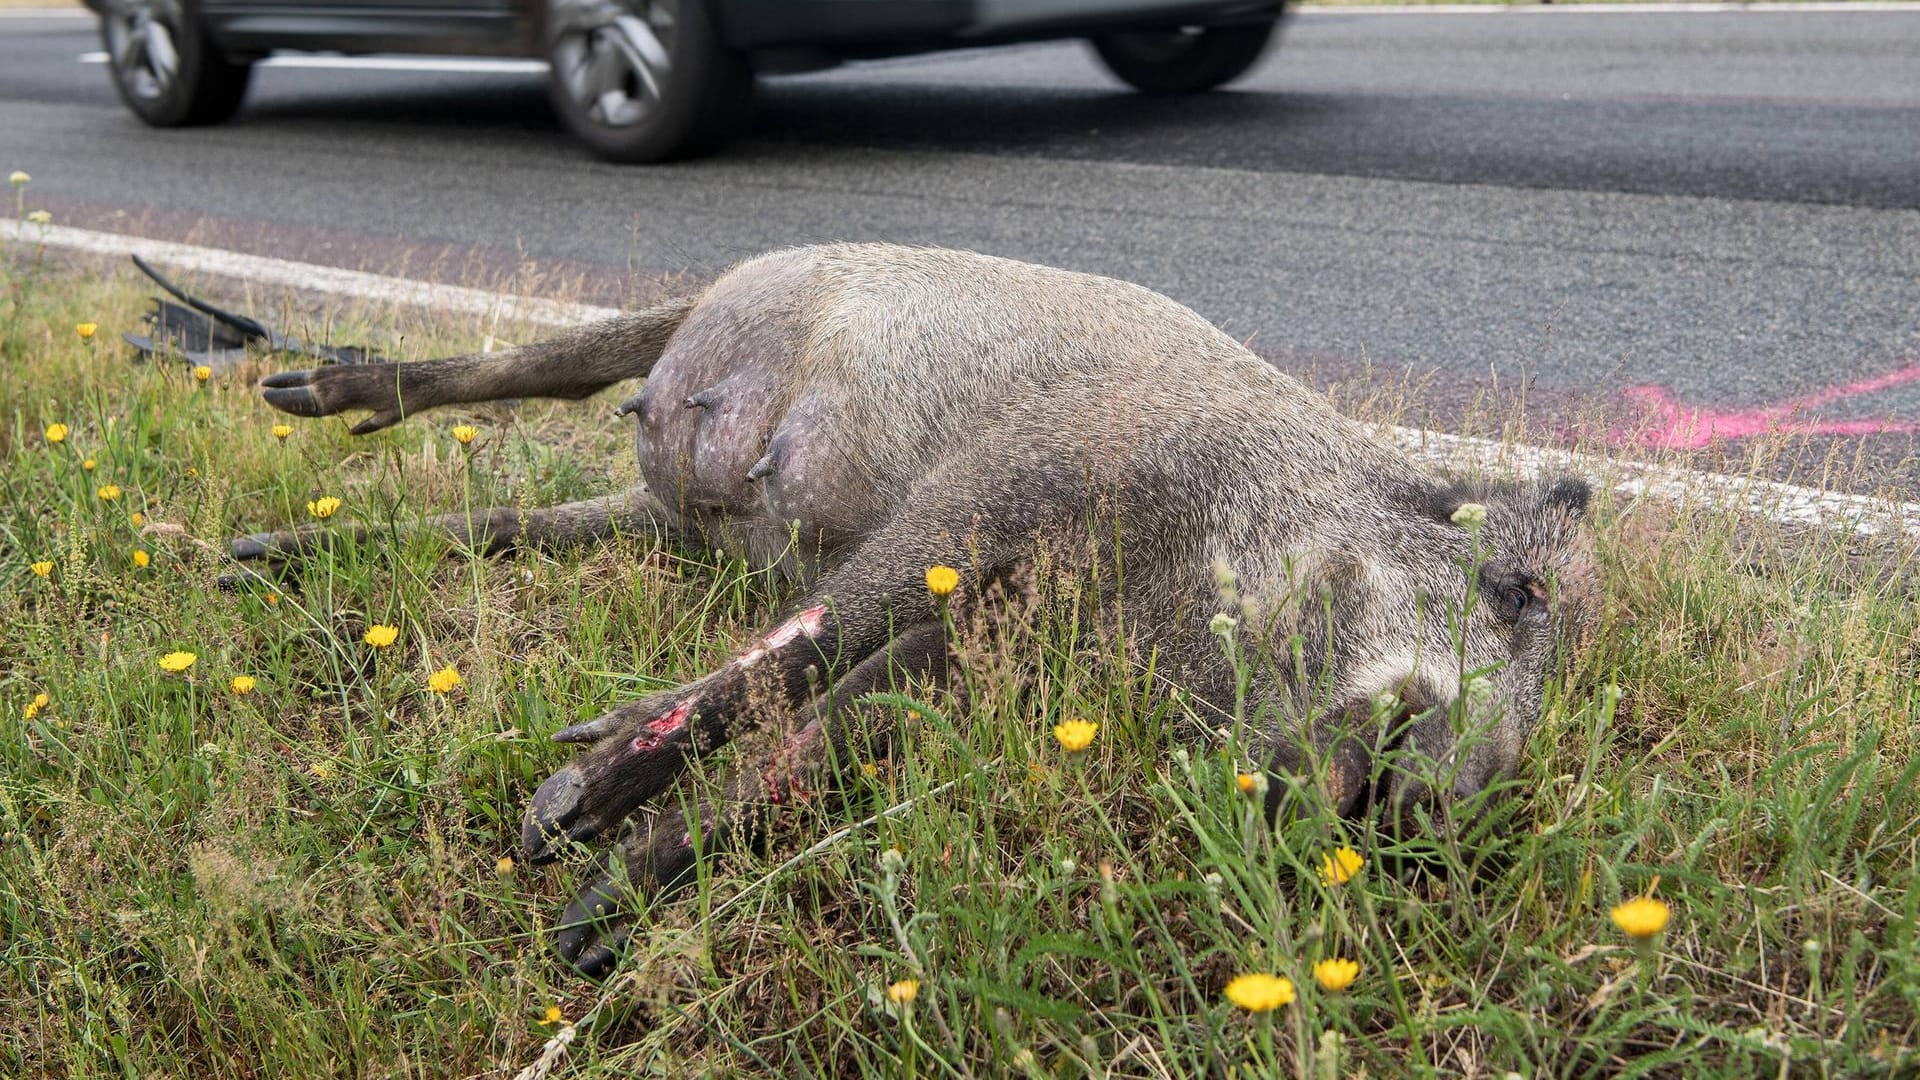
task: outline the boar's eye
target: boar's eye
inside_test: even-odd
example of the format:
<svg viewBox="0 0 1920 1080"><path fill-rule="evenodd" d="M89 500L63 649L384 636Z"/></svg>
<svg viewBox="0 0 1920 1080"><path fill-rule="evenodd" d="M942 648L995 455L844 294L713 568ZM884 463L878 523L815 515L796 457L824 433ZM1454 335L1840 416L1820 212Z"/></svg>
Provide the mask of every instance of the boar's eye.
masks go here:
<svg viewBox="0 0 1920 1080"><path fill-rule="evenodd" d="M1503 589L1503 616L1512 621L1517 621L1525 611L1532 598L1531 594L1525 587L1510 584Z"/></svg>
<svg viewBox="0 0 1920 1080"><path fill-rule="evenodd" d="M1496 615L1506 622L1517 623L1525 616L1537 611L1545 611L1545 591L1537 580L1523 572L1512 570L1501 572L1491 567L1482 569L1480 584L1483 601L1493 606Z"/></svg>

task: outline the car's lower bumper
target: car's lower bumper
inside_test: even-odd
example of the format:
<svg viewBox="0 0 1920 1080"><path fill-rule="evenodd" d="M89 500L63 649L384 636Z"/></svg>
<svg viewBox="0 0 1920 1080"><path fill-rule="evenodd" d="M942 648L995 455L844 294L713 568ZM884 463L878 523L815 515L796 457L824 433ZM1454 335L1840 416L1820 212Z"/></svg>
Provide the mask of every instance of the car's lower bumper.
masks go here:
<svg viewBox="0 0 1920 1080"><path fill-rule="evenodd" d="M960 33L973 20L974 0L718 0L716 14L729 44L739 48L832 47L882 41L936 40Z"/></svg>
<svg viewBox="0 0 1920 1080"><path fill-rule="evenodd" d="M748 49L800 47L859 50L861 46L889 45L889 51L1045 37L1075 36L1133 28L1271 20L1280 14L1285 0L716 0L716 15L731 46Z"/></svg>

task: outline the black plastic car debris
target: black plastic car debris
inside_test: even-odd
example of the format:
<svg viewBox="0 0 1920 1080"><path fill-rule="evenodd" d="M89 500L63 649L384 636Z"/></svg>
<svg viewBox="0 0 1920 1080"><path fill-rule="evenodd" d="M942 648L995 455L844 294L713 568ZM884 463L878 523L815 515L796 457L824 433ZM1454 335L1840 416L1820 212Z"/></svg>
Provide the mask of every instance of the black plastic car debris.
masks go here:
<svg viewBox="0 0 1920 1080"><path fill-rule="evenodd" d="M184 292L136 254L131 261L175 299L153 297L152 310L143 317L149 329L146 335L126 333L121 336L140 353L142 359L157 357L178 357L195 366L204 365L222 373L247 358L249 350L288 353L317 359L322 363L357 364L380 360L360 346L315 345L280 333L251 318L221 309Z"/></svg>

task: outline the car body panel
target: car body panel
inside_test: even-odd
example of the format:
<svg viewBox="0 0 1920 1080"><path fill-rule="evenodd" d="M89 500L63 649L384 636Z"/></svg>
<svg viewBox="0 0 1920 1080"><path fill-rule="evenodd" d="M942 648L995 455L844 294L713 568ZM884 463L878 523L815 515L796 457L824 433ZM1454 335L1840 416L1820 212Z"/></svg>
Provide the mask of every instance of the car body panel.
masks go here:
<svg viewBox="0 0 1920 1080"><path fill-rule="evenodd" d="M762 68L791 68L796 49L812 59L803 66L827 66L842 59L907 54L976 45L1090 35L1128 29L1251 21L1278 17L1285 0L708 0L720 33L730 47L766 55ZM359 0L349 3L276 3L269 0L206 0L194 5L217 45L235 59L255 58L277 50L543 57L546 49L543 0ZM98 12L110 0L86 0Z"/></svg>

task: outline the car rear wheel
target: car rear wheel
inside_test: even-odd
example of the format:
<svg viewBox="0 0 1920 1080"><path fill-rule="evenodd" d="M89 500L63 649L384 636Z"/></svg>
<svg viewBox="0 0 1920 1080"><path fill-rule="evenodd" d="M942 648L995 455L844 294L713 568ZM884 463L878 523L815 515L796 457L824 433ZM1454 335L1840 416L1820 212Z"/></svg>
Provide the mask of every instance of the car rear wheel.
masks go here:
<svg viewBox="0 0 1920 1080"><path fill-rule="evenodd" d="M182 0L113 0L101 14L102 39L115 87L126 106L149 125L171 127L218 123L234 115L244 97L251 74L250 64L231 61L221 54L208 37L203 24Z"/></svg>
<svg viewBox="0 0 1920 1080"><path fill-rule="evenodd" d="M720 146L745 117L751 98L753 75L744 55L727 47L717 34L703 0L549 0L547 32L552 69L549 86L554 107L572 131L604 159L629 163L650 163L697 155Z"/></svg>
<svg viewBox="0 0 1920 1080"><path fill-rule="evenodd" d="M1278 19L1264 22L1208 27L1189 27L1155 31L1125 31L1091 39L1095 51L1113 74L1142 92L1157 94L1191 93L1213 89L1246 73L1263 55L1277 27Z"/></svg>

